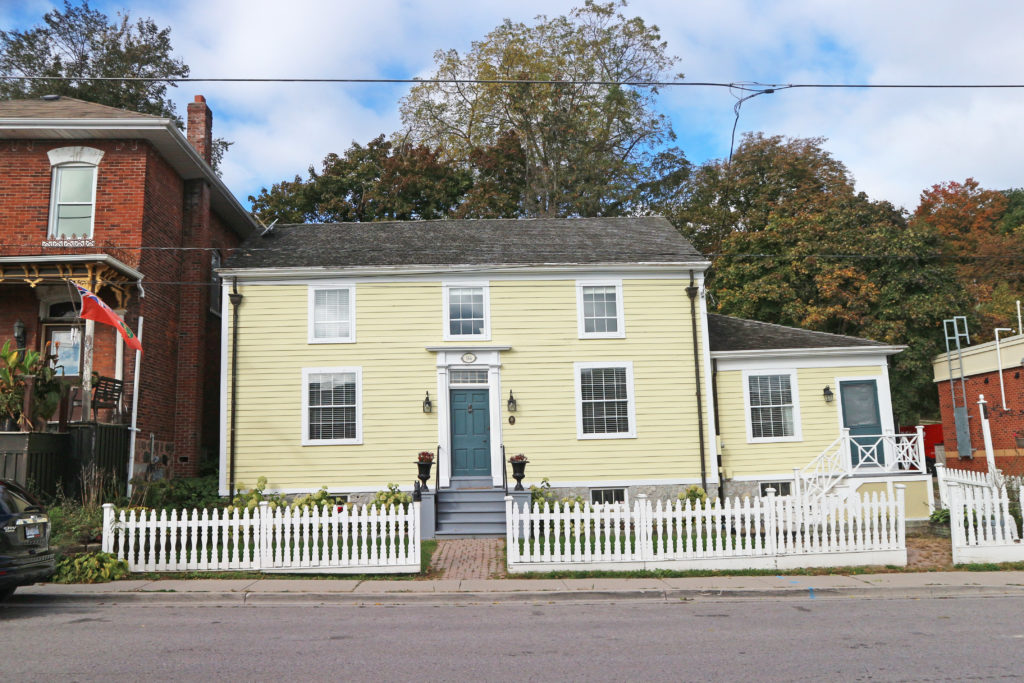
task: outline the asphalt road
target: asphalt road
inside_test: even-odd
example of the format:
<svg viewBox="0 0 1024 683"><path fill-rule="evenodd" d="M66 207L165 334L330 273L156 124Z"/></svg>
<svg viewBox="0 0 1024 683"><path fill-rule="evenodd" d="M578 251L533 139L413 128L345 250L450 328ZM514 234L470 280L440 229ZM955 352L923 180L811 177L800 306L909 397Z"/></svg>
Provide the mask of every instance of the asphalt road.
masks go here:
<svg viewBox="0 0 1024 683"><path fill-rule="evenodd" d="M714 599L666 603L637 602L367 606L238 606L166 605L16 604L0 608L0 680L203 680L207 681L296 680L422 681L537 680L731 680L950 680L1024 677L1024 597L958 598L938 599Z"/></svg>

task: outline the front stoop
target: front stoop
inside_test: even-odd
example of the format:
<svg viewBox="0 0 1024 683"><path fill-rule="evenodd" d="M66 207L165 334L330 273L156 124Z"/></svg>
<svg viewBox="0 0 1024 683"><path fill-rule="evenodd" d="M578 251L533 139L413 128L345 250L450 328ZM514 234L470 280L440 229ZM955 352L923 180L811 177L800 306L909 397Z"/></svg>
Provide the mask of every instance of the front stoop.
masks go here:
<svg viewBox="0 0 1024 683"><path fill-rule="evenodd" d="M441 537L504 537L506 532L505 519L505 492L503 488L495 488L489 477L453 478L449 488L439 490L436 495L436 536Z"/></svg>

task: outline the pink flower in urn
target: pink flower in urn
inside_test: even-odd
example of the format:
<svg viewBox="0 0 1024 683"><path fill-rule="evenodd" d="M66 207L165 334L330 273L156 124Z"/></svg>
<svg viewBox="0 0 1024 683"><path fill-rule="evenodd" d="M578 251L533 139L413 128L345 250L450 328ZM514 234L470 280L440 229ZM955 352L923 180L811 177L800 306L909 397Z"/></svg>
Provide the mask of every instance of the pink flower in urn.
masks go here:
<svg viewBox="0 0 1024 683"><path fill-rule="evenodd" d="M418 462L425 463L429 463L433 462L434 457L434 453L427 451L423 451L418 454Z"/></svg>

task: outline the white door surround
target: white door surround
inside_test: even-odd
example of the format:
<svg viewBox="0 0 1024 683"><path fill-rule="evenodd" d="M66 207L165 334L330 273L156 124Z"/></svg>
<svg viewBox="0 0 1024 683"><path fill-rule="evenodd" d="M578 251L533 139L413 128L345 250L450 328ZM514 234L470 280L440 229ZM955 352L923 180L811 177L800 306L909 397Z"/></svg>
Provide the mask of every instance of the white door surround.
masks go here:
<svg viewBox="0 0 1024 683"><path fill-rule="evenodd" d="M504 413L501 402L500 371L500 353L512 347L506 346L459 345L461 346L427 347L426 350L436 354L437 380L437 412L438 422L437 487L441 488L450 486L452 469L451 454L451 421L450 388L487 388L489 392L490 442L490 452L492 481L495 486L501 486L503 478L503 466L501 450L502 438L502 417ZM487 383L467 384L452 383L451 370L486 370Z"/></svg>

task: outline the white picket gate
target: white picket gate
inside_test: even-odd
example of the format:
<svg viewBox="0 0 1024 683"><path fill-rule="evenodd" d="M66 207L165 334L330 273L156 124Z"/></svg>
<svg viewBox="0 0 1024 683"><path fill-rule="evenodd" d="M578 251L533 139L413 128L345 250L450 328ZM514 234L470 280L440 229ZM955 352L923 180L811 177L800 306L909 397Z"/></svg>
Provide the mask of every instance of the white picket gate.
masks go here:
<svg viewBox="0 0 1024 683"><path fill-rule="evenodd" d="M784 568L889 564L906 565L904 486L897 485L894 499L875 493L862 497L831 495L810 500L790 496L743 499L710 500L704 505L680 501L653 503L641 494L633 504L561 504L517 507L510 498L506 498L508 568L511 572L600 569L617 570L646 569L703 569Z"/></svg>
<svg viewBox="0 0 1024 683"><path fill-rule="evenodd" d="M950 481L948 485L951 537L954 564L1024 561L1024 547L1017 521L1011 513L1007 486L994 487L966 486ZM1024 496L1024 484L1018 488L1018 496Z"/></svg>
<svg viewBox="0 0 1024 683"><path fill-rule="evenodd" d="M121 511L115 514L114 505L104 504L102 550L127 561L132 572L257 570L267 572L346 573L414 573L420 571L420 504L382 508L369 505L351 508L340 506L295 510L283 507L272 511L265 501L253 510L223 510Z"/></svg>
<svg viewBox="0 0 1024 683"><path fill-rule="evenodd" d="M956 483L964 487L987 488L994 488L994 483L991 475L986 472L982 472L952 468L947 467L941 464L936 464L936 472L939 488L940 506L945 509L949 509L949 483Z"/></svg>

